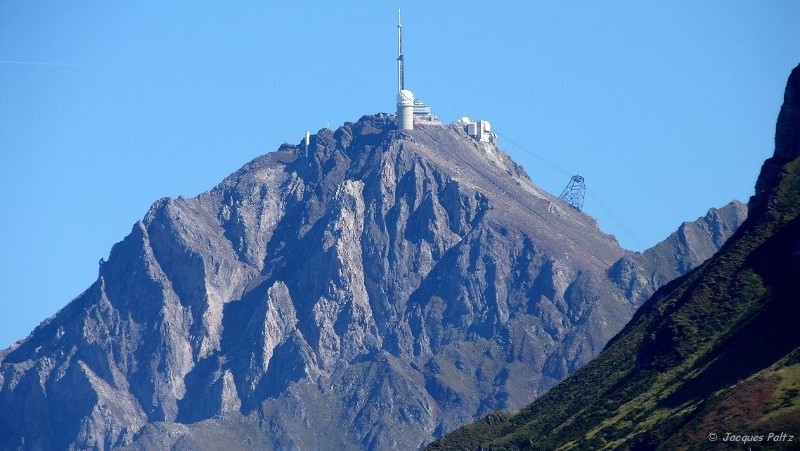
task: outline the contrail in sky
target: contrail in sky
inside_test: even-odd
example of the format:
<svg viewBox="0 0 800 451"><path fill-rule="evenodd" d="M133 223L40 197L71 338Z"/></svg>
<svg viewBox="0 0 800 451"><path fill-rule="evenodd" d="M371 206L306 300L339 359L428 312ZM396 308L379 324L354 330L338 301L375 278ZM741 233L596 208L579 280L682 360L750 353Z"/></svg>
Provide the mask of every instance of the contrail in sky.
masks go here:
<svg viewBox="0 0 800 451"><path fill-rule="evenodd" d="M4 60L0 60L0 64L30 65L49 66L55 66L78 67L85 67L88 65L67 63L53 62L31 61L22 61Z"/></svg>

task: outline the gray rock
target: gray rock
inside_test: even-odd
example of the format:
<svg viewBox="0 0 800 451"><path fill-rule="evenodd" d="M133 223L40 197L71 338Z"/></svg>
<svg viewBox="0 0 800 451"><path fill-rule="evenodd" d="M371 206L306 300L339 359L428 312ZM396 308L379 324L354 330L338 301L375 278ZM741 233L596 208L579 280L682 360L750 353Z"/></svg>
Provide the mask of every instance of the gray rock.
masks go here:
<svg viewBox="0 0 800 451"><path fill-rule="evenodd" d="M705 217L699 218L693 222L685 222L664 240L640 254L627 255L616 262L609 270L609 277L637 306L649 298L656 290L670 281L698 266L715 254L733 234L747 217L747 205L735 200L719 209L713 208L709 210Z"/></svg>
<svg viewBox="0 0 800 451"><path fill-rule="evenodd" d="M253 161L198 198L160 199L102 264L96 282L23 341L0 353L0 449L149 448L411 449L494 410L523 407L593 357L630 318L645 292L707 259L744 217L742 204L732 204L683 229L641 256L621 249L613 237L601 233L594 220L535 186L521 168L493 144L475 142L457 127L425 125L404 133L369 116L334 131L324 129L312 137L309 158L300 147L288 144Z"/></svg>

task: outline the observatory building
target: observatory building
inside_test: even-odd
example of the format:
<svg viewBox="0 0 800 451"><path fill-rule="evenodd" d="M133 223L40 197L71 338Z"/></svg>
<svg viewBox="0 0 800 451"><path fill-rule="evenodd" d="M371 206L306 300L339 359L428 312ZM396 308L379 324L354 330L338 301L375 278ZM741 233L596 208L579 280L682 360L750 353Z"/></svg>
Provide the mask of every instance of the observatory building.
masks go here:
<svg viewBox="0 0 800 451"><path fill-rule="evenodd" d="M398 128L402 130L413 130L413 119L414 97L412 92L401 87L399 90L397 97L397 118Z"/></svg>
<svg viewBox="0 0 800 451"><path fill-rule="evenodd" d="M465 116L453 123L453 125L461 126L469 136L479 142L485 142L496 143L498 138L496 134L491 131L491 124L485 120L479 120L473 121Z"/></svg>

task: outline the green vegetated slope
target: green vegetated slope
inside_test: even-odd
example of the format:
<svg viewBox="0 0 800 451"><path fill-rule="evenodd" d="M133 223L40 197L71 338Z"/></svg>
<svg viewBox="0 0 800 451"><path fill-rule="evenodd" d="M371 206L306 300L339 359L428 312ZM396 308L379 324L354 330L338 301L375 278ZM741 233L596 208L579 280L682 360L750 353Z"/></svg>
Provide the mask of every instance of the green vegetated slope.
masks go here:
<svg viewBox="0 0 800 451"><path fill-rule="evenodd" d="M775 156L765 162L750 204L750 217L717 255L689 274L665 286L643 305L631 321L597 358L516 415L498 412L452 433L429 445L429 449L721 449L742 444L725 441L727 433L761 436L763 441L747 444L753 448L800 448L800 243L800 65L792 72L777 127ZM794 434L794 442L776 442L770 433Z"/></svg>

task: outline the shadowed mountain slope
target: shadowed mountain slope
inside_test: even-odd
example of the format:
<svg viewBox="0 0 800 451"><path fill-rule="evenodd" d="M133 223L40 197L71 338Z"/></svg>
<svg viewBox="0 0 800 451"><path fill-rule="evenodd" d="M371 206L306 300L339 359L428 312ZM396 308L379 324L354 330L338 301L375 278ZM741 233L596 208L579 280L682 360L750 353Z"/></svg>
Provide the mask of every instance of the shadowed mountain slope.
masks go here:
<svg viewBox="0 0 800 451"><path fill-rule="evenodd" d="M774 156L765 162L749 205L751 215L719 252L697 269L662 288L638 310L632 320L598 357L542 397L513 416L498 411L431 444L428 449L717 449L743 446L742 442L733 443L727 433L763 437L745 446L795 449L800 438L800 304L798 285L800 278L800 65L791 72L777 125Z"/></svg>

